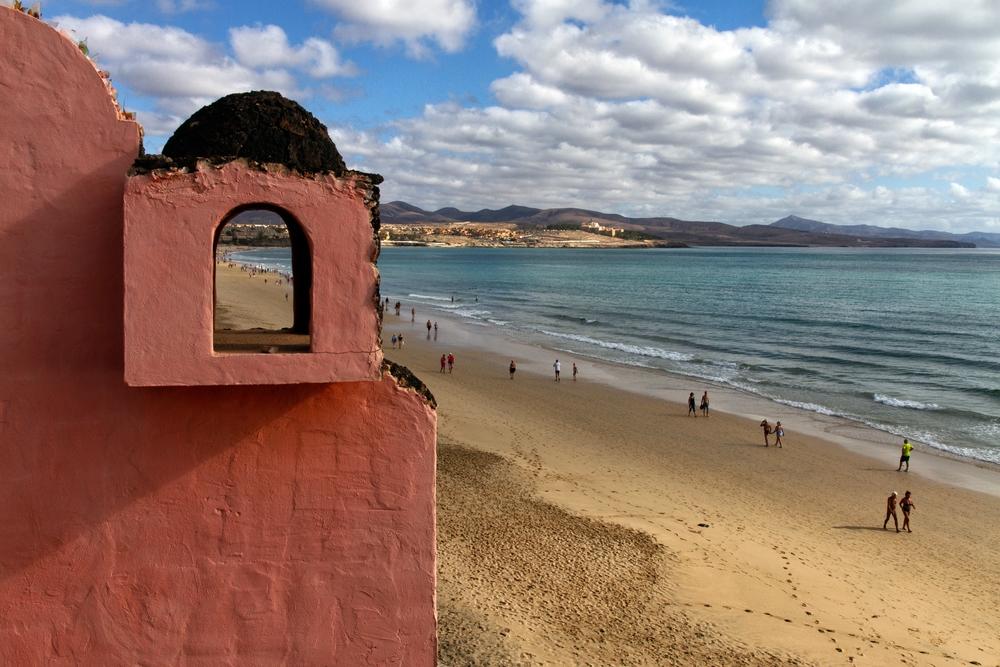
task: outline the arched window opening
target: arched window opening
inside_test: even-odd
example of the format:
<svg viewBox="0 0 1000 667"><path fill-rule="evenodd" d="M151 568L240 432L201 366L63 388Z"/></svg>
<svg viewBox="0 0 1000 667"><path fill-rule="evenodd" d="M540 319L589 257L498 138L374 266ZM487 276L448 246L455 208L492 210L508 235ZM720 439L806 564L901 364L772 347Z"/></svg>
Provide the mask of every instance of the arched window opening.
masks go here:
<svg viewBox="0 0 1000 667"><path fill-rule="evenodd" d="M215 353L279 353L308 352L310 348L311 292L312 267L309 241L302 228L292 215L277 206L258 204L240 207L231 212L215 230L214 330L213 345Z"/></svg>

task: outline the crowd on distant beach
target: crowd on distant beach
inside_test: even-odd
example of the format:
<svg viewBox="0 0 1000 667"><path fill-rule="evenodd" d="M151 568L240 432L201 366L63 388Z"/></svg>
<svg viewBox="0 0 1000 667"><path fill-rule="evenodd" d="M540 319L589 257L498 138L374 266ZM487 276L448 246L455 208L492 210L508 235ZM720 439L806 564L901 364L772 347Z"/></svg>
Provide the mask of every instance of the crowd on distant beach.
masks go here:
<svg viewBox="0 0 1000 667"><path fill-rule="evenodd" d="M218 257L218 261L225 264L230 268L238 268L250 278L255 278L259 275L265 276L264 282L268 283L268 276L276 276L271 279L271 284L276 286L289 285L294 285L294 278L292 274L288 272L283 272L276 269L257 264L250 264L234 261L229 254L223 254Z"/></svg>

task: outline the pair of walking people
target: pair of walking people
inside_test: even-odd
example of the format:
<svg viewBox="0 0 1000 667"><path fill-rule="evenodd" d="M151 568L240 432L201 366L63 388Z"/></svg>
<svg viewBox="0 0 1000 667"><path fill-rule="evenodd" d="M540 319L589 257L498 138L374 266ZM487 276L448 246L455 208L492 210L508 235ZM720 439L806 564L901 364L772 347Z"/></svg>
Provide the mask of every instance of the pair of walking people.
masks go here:
<svg viewBox="0 0 1000 667"><path fill-rule="evenodd" d="M699 407L704 417L709 417L709 397L706 390L701 398L701 402ZM688 399L688 416L694 415L694 417L697 417L696 401L694 392L690 392Z"/></svg>
<svg viewBox="0 0 1000 667"><path fill-rule="evenodd" d="M883 529L887 529L887 525L890 518L892 519L897 533L901 532L896 511L897 504L903 512L904 519L902 528L908 532L913 532L910 528L910 513L915 507L910 490L906 491L902 499L898 499L898 493L893 491L887 499L886 516L883 525Z"/></svg>
<svg viewBox="0 0 1000 667"><path fill-rule="evenodd" d="M781 439L784 434L780 420L773 427L768 420L764 419L760 425L763 430L766 447L770 446L769 436L773 434L775 438L774 446L781 448L783 446Z"/></svg>
<svg viewBox="0 0 1000 667"><path fill-rule="evenodd" d="M449 373L453 372L454 365L455 361L455 357L451 352L446 355L442 354L440 361L440 372L443 373L447 370Z"/></svg>

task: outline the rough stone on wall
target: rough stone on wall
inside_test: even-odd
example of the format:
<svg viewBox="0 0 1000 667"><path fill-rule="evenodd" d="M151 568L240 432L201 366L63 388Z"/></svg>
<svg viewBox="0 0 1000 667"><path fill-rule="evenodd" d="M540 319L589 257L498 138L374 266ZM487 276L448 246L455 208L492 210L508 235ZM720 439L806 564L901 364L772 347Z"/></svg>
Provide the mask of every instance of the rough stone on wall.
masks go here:
<svg viewBox="0 0 1000 667"><path fill-rule="evenodd" d="M347 170L343 160L324 125L300 105L276 92L255 91L228 95L199 110L180 126L164 147L163 155L176 161L204 158L243 158L260 163L279 163L302 173L331 172L340 178Z"/></svg>

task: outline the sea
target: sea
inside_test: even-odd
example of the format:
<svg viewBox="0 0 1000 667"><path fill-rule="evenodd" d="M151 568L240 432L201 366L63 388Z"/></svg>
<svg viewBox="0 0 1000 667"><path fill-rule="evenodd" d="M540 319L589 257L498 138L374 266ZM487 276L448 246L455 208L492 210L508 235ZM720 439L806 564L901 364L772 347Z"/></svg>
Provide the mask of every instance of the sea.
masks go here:
<svg viewBox="0 0 1000 667"><path fill-rule="evenodd" d="M918 441L958 457L1000 464L1000 250L821 248L559 249L385 247L379 259L383 296L473 320L523 342L601 360L694 378L787 405L855 422ZM234 260L290 270L289 249L250 250Z"/></svg>

